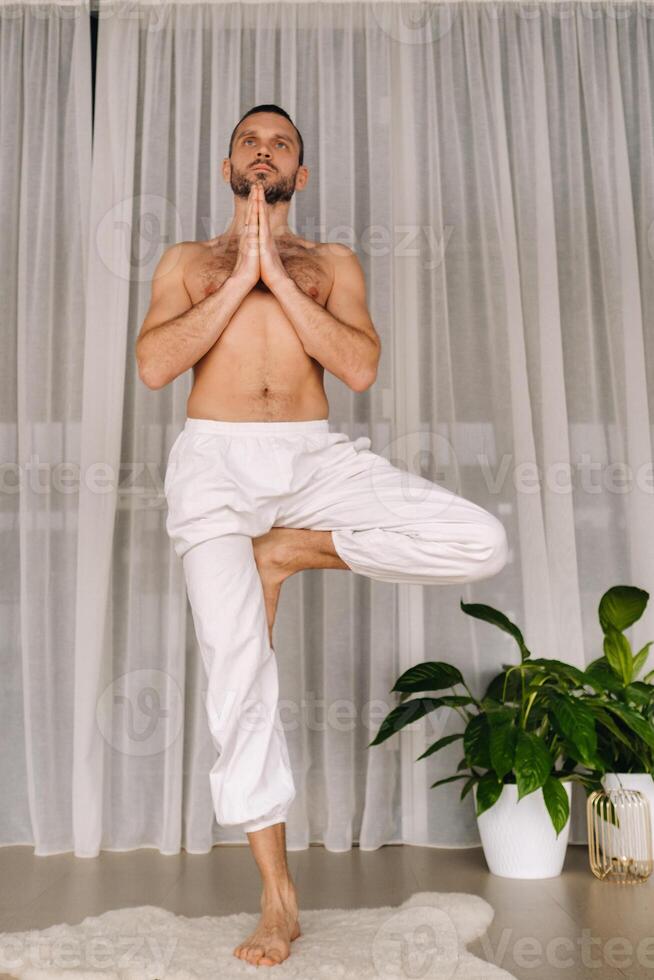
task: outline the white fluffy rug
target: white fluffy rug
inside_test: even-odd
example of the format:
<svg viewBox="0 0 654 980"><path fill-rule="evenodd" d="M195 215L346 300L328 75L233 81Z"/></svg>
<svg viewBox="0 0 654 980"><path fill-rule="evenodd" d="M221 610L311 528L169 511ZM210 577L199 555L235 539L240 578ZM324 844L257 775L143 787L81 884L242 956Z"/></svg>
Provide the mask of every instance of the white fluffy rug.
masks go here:
<svg viewBox="0 0 654 980"><path fill-rule="evenodd" d="M230 980L251 976L289 977L298 980L410 980L497 980L513 975L470 954L464 946L483 934L495 915L491 906L478 896L460 893L419 892L396 907L350 909L300 910L301 936L292 942L290 958L275 966L257 966L237 959L231 951L255 928L260 915L250 912L218 917L187 918L154 906L123 908L85 919L77 925L59 924L40 931L0 933L0 971L25 980L51 980L58 977L73 980Z"/></svg>

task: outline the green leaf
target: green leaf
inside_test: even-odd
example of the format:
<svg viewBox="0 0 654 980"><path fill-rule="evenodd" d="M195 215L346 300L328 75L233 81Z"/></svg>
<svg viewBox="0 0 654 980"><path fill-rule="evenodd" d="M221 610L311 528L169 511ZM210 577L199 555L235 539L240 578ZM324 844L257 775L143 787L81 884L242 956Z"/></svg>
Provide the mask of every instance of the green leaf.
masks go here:
<svg viewBox="0 0 654 980"><path fill-rule="evenodd" d="M633 672L632 677L636 678L647 660L650 647L654 641L650 641L634 656L633 663Z"/></svg>
<svg viewBox="0 0 654 980"><path fill-rule="evenodd" d="M482 705L485 705L487 701L492 699L501 702L513 702L520 701L522 688L520 675L520 671L507 666L504 670L490 681L482 699ZM504 686L507 674L509 674L508 681L506 681L506 692L504 692Z"/></svg>
<svg viewBox="0 0 654 980"><path fill-rule="evenodd" d="M593 705L590 709L599 724L607 728L615 738L631 751L633 751L633 743L614 721L610 714L602 707Z"/></svg>
<svg viewBox="0 0 654 980"><path fill-rule="evenodd" d="M430 712L442 706L451 706L469 704L472 699L464 696L444 696L437 698L417 698L399 705L392 709L383 721L375 738L368 747L379 744L406 726L418 720Z"/></svg>
<svg viewBox="0 0 654 980"><path fill-rule="evenodd" d="M611 588L601 597L598 610L599 619L602 630L606 633L612 628L620 632L625 630L640 618L647 604L649 597L647 592L636 587L625 585L619 585Z"/></svg>
<svg viewBox="0 0 654 980"><path fill-rule="evenodd" d="M486 769L492 768L489 746L490 734L488 722L484 715L476 715L468 723L465 730L463 744L465 755L470 764Z"/></svg>
<svg viewBox="0 0 654 980"><path fill-rule="evenodd" d="M432 784L430 788L434 788L434 787L455 781L461 779L468 778L466 773L460 773L462 774L455 775L438 780Z"/></svg>
<svg viewBox="0 0 654 980"><path fill-rule="evenodd" d="M476 811L477 816L479 816L493 805L500 796L503 789L503 783L491 772L483 775L479 780L476 793L477 804Z"/></svg>
<svg viewBox="0 0 654 980"><path fill-rule="evenodd" d="M547 696L553 711L554 716L566 738L575 746L583 762L589 765L596 752L597 742L594 717L590 709L580 699L550 689Z"/></svg>
<svg viewBox="0 0 654 980"><path fill-rule="evenodd" d="M491 697L485 697L480 703L481 707L485 712L496 711L504 710L504 706L501 700L498 700Z"/></svg>
<svg viewBox="0 0 654 980"><path fill-rule="evenodd" d="M464 785L461 792L460 797L462 801L472 788L475 783L477 782L479 777L472 775Z"/></svg>
<svg viewBox="0 0 654 980"><path fill-rule="evenodd" d="M443 705L450 706L462 706L471 704L475 701L471 696L465 695L442 695L435 699Z"/></svg>
<svg viewBox="0 0 654 980"><path fill-rule="evenodd" d="M636 712L626 706L614 701L607 701L605 707L616 715L637 735L651 748L654 748L654 726L649 722L644 719Z"/></svg>
<svg viewBox="0 0 654 980"><path fill-rule="evenodd" d="M438 751L442 748L458 739L463 739L463 732L458 733L452 734L442 737L435 742L414 761L418 761L431 755Z"/></svg>
<svg viewBox="0 0 654 980"><path fill-rule="evenodd" d="M572 682L575 687L583 687L586 682L584 671L571 664L568 664L555 659L544 658L530 659L530 664L544 667L545 669L559 677Z"/></svg>
<svg viewBox="0 0 654 980"><path fill-rule="evenodd" d="M547 809L553 824L557 837L568 821L569 815L569 802L567 794L560 780L551 775L546 780L542 787L544 800Z"/></svg>
<svg viewBox="0 0 654 980"><path fill-rule="evenodd" d="M467 614L496 626L511 635L516 641L520 649L522 663L530 656L530 652L525 644L523 636L519 628L514 624L500 611L490 606L483 604L465 603L460 599L460 607Z"/></svg>
<svg viewBox="0 0 654 980"><path fill-rule="evenodd" d="M612 669L625 685L630 683L632 677L633 663L633 658L630 644L628 640L621 632L609 627L604 638L604 653L609 664Z"/></svg>
<svg viewBox="0 0 654 980"><path fill-rule="evenodd" d="M603 788L601 778L594 774L589 774L573 772L569 776L565 777L567 781L572 781L577 782L584 787L587 797L590 792L597 790L601 792Z"/></svg>
<svg viewBox="0 0 654 980"><path fill-rule="evenodd" d="M488 701L482 704L486 709L486 715L489 725L493 727L509 724L515 721L519 713L518 707L502 705L492 706L492 702Z"/></svg>
<svg viewBox="0 0 654 980"><path fill-rule="evenodd" d="M621 691L623 686L621 681L614 673L605 657L601 657L594 661L586 667L584 674L587 684L600 694L609 691L616 693Z"/></svg>
<svg viewBox="0 0 654 980"><path fill-rule="evenodd" d="M551 755L543 738L533 733L519 730L518 734L514 766L518 791L518 801L525 796L541 787L552 770L553 762Z"/></svg>
<svg viewBox="0 0 654 980"><path fill-rule="evenodd" d="M635 681L624 687L624 694L639 707L647 707L651 702L654 695L654 690L651 686L637 681Z"/></svg>
<svg viewBox="0 0 654 980"><path fill-rule="evenodd" d="M490 755L493 769L500 780L513 769L516 749L517 729L511 723L490 726Z"/></svg>
<svg viewBox="0 0 654 980"><path fill-rule="evenodd" d="M563 741L563 747L566 755L573 760L575 764L580 764L594 769L596 768L604 772L611 769L611 765L602 761L600 747L597 751L596 756L591 759L587 759L583 758L581 753L574 744L565 739Z"/></svg>
<svg viewBox="0 0 654 980"><path fill-rule="evenodd" d="M425 662L411 667L400 676L391 690L393 692L398 691L408 693L414 693L424 691L435 691L440 690L464 683L462 675L456 667L444 662Z"/></svg>

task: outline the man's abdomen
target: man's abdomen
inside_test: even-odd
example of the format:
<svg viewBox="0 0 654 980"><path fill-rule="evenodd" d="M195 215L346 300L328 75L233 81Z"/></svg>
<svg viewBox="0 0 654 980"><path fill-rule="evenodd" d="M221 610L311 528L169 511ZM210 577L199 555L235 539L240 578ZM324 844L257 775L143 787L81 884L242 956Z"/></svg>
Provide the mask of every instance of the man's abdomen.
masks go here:
<svg viewBox="0 0 654 980"><path fill-rule="evenodd" d="M329 406L323 383L324 369L317 361L281 343L273 353L269 345L261 343L255 335L248 346L226 343L221 349L222 336L212 350L194 367L194 384L188 399L186 413L188 417L219 419L234 421L295 421L328 418Z"/></svg>

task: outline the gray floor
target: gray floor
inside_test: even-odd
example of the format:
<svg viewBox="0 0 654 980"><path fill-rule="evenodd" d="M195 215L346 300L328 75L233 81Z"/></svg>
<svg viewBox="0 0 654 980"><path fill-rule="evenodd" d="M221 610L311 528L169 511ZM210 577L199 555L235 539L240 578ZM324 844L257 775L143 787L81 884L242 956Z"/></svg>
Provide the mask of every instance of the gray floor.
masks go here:
<svg viewBox="0 0 654 980"><path fill-rule="evenodd" d="M497 964L521 980L593 980L654 978L654 877L644 884L625 886L597 881L589 870L586 846L570 844L562 876L534 882L504 879L489 874L480 848L456 850L390 845L375 851L328 852L319 844L308 849L289 853L289 864L299 893L300 909L395 905L417 891L457 891L477 894L490 903L496 914L486 936L468 948L481 958ZM259 910L259 876L248 846L218 846L206 855L163 856L151 849L120 853L103 852L97 859L79 859L70 854L36 858L31 847L0 847L0 932L40 929L62 921L73 923L113 908L151 904L188 916L216 915Z"/></svg>

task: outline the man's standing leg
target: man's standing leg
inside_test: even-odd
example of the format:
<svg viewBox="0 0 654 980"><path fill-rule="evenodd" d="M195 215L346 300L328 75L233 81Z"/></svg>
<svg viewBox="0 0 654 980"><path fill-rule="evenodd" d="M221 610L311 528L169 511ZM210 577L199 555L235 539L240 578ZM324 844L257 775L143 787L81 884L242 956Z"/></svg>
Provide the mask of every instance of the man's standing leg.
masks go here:
<svg viewBox="0 0 654 980"><path fill-rule="evenodd" d="M217 822L222 825L240 824L248 835L250 846L262 878L261 920L256 930L234 950L235 955L253 964L274 965L288 956L290 942L300 935L297 896L286 858L285 819L295 793L285 736L277 715L278 681L276 658L268 639L262 581L255 563L251 538L241 534L229 534L198 543L183 555L183 566L197 639L208 680L206 703L210 732L220 752L209 778ZM247 712L254 707L253 718Z"/></svg>

